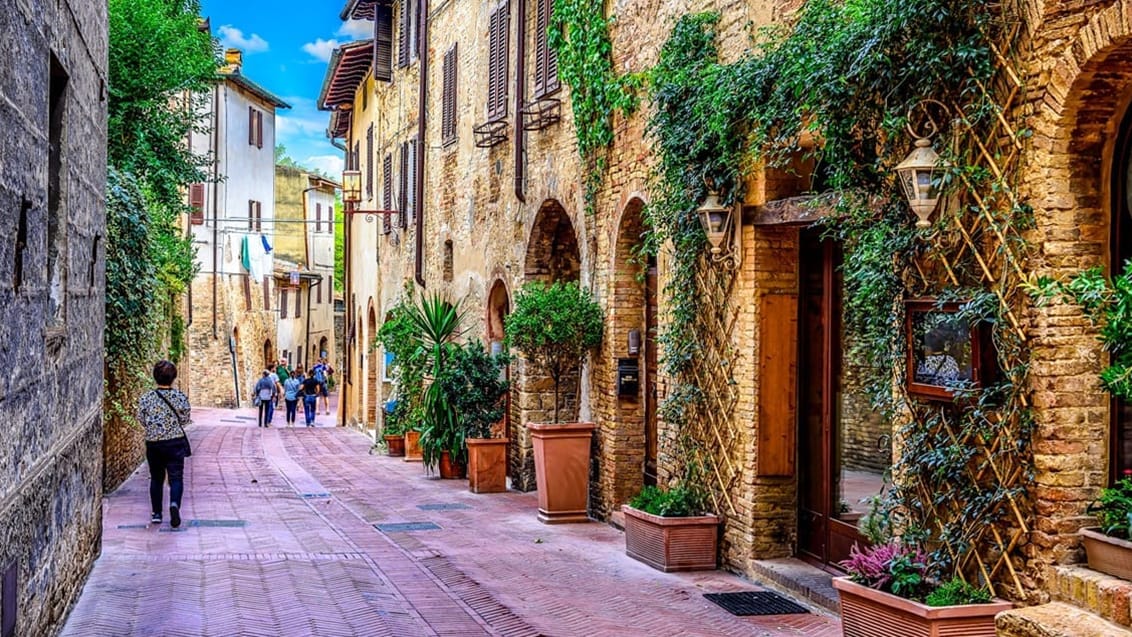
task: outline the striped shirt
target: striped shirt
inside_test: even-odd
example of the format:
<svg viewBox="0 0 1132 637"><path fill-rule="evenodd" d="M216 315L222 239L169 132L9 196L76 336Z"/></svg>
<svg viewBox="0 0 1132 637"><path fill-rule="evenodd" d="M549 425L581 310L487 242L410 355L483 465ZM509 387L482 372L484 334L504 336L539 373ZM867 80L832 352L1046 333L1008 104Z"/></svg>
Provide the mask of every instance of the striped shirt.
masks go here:
<svg viewBox="0 0 1132 637"><path fill-rule="evenodd" d="M145 430L145 441L157 441L174 439L184 436L184 427L191 424L191 408L188 398L180 391L173 389L166 390L156 389L144 394L139 401L138 420ZM160 392L176 411L176 415L158 394Z"/></svg>

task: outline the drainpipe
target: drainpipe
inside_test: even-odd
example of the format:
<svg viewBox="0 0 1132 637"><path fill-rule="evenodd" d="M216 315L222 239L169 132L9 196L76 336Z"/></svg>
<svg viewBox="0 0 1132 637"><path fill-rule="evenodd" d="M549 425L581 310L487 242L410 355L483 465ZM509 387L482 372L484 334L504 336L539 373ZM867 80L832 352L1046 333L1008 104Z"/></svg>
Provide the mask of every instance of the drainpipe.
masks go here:
<svg viewBox="0 0 1132 637"><path fill-rule="evenodd" d="M352 384L350 375L352 354L352 348L347 337L352 318L352 308L349 299L351 282L350 241L350 229L353 216L346 214L344 209L343 229L344 237L343 243L344 251L343 259L344 265L344 306L345 310L343 343L345 348L342 373L343 382L339 400L340 426L346 426L348 401L343 399L347 386ZM330 141L331 145L340 150L349 158L349 151L345 145L339 143L331 136Z"/></svg>
<svg viewBox="0 0 1132 637"><path fill-rule="evenodd" d="M219 252L218 248L219 236L218 230L219 222L219 145L219 112L221 84L217 84L214 89L213 112L213 142L212 146L213 156L212 166L213 198L212 268L212 300L211 304L212 324L212 334L214 340L218 338L218 260Z"/></svg>
<svg viewBox="0 0 1132 637"><path fill-rule="evenodd" d="M525 30L527 5L526 0L518 0L518 14L516 60L515 123L514 189L515 195L519 202L525 203L524 185L525 181L525 132L523 128L522 115L521 111L525 101Z"/></svg>
<svg viewBox="0 0 1132 637"><path fill-rule="evenodd" d="M423 288L425 284L423 268L424 230L424 214L425 210L424 193L425 174L424 174L426 146L425 146L428 67L428 0L422 0L418 20L418 55L420 62L418 105L418 124L416 162L416 174L417 178L415 186L416 198L415 251L415 280Z"/></svg>

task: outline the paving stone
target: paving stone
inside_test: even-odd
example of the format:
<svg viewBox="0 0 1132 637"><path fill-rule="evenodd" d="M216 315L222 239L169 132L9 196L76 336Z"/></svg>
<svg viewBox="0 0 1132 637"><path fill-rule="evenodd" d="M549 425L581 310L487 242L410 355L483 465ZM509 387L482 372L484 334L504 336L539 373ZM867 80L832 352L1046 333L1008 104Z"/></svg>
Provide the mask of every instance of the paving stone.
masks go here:
<svg viewBox="0 0 1132 637"><path fill-rule="evenodd" d="M105 499L103 552L61 635L316 635L323 637L363 635L500 635L516 637L594 635L840 635L839 621L820 611L804 616L734 617L702 598L703 593L761 589L726 572L664 574L626 557L622 532L600 523L550 527L536 522L537 493L470 494L466 482L428 478L420 465L370 454L370 439L344 428L260 429L253 422L233 424L234 411L201 409L194 411L193 456L187 464L184 515L190 522L177 533L143 524L148 515L147 475L140 471ZM380 532L374 524L425 522L442 528L425 532Z"/></svg>

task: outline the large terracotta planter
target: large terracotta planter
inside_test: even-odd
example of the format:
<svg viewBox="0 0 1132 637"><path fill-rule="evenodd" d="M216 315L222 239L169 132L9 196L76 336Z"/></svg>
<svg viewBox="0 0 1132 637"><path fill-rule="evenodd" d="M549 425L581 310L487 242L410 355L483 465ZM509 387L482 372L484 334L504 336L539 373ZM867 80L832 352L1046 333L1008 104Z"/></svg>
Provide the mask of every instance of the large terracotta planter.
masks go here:
<svg viewBox="0 0 1132 637"><path fill-rule="evenodd" d="M589 489L590 447L594 423L544 424L527 424L532 435L539 505L538 520L547 524L579 522L589 522L587 511Z"/></svg>
<svg viewBox="0 0 1132 637"><path fill-rule="evenodd" d="M387 445L388 455L391 457L403 457L405 454L405 443L403 435L397 434L399 435L382 435Z"/></svg>
<svg viewBox="0 0 1132 637"><path fill-rule="evenodd" d="M1128 580L1132 580L1132 542L1118 538L1106 535L1097 528L1086 528L1079 531L1086 553L1089 568L1104 573Z"/></svg>
<svg viewBox="0 0 1132 637"><path fill-rule="evenodd" d="M664 572L699 570L714 570L717 566L717 549L719 518L714 515L683 517L662 517L638 510L623 504L626 552L629 556Z"/></svg>
<svg viewBox="0 0 1132 637"><path fill-rule="evenodd" d="M449 451L442 451L438 464L440 477L443 479L462 479L466 477L466 467L464 464L452 461Z"/></svg>
<svg viewBox="0 0 1132 637"><path fill-rule="evenodd" d="M998 600L990 603L955 606L932 607L858 584L846 578L833 578L833 586L838 589L841 603L841 619L844 637L938 637L956 635L967 637L992 637L996 636L995 615L1012 608L1011 602Z"/></svg>
<svg viewBox="0 0 1132 637"><path fill-rule="evenodd" d="M422 452L419 443L419 439L420 433L416 431L407 431L404 435L404 442L405 448L404 461L410 462L423 460Z"/></svg>
<svg viewBox="0 0 1132 637"><path fill-rule="evenodd" d="M468 469L469 489L474 493L496 493L506 491L506 455L508 439L467 439L466 443L468 451Z"/></svg>

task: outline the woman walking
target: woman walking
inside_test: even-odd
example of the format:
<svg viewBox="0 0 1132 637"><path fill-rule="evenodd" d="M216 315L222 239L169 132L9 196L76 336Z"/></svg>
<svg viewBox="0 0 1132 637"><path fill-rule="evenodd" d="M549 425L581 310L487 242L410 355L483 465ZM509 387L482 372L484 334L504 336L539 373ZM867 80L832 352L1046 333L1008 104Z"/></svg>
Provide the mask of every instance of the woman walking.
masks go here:
<svg viewBox="0 0 1132 637"><path fill-rule="evenodd" d="M164 485L167 478L170 492L169 505L170 523L173 528L178 528L181 523L180 509L183 493L184 459L191 455L191 448L185 432L185 426L191 424L191 406L187 397L181 391L171 388L177 376L176 365L163 359L154 366L152 375L157 388L142 395L139 401L138 420L145 430L146 456L150 474L151 523L160 524L162 520Z"/></svg>
<svg viewBox="0 0 1132 637"><path fill-rule="evenodd" d="M297 407L300 396L301 384L303 379L301 369L301 367L283 383L284 391L284 397L286 408L286 420L287 426L292 427L296 420Z"/></svg>
<svg viewBox="0 0 1132 637"><path fill-rule="evenodd" d="M261 377L255 386L253 392L253 400L258 409L257 425L261 427L270 427L273 414L273 404L277 395L277 384L271 379L269 370L263 370Z"/></svg>

